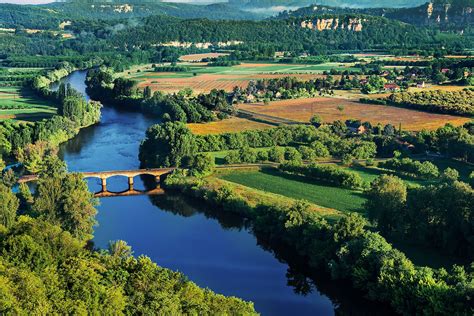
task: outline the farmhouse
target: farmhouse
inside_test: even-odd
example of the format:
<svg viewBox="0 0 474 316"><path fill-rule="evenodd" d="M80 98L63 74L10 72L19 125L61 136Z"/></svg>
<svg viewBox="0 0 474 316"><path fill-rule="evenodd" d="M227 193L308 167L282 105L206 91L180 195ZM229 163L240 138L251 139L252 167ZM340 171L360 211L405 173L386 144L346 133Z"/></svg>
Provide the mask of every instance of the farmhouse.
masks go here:
<svg viewBox="0 0 474 316"><path fill-rule="evenodd" d="M384 85L384 89L385 91L394 92L400 91L400 87L396 84L394 83L389 83Z"/></svg>
<svg viewBox="0 0 474 316"><path fill-rule="evenodd" d="M345 122L348 129L351 133L359 135L365 133L367 130L365 126L361 124L361 122L357 120L353 121L354 120L348 120Z"/></svg>

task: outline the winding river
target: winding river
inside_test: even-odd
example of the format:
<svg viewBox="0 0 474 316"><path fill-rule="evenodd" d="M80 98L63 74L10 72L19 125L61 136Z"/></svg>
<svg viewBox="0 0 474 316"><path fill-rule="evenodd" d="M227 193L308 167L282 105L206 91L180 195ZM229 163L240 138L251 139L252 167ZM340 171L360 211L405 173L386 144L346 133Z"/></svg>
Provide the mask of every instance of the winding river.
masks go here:
<svg viewBox="0 0 474 316"><path fill-rule="evenodd" d="M238 218L233 218L178 196L169 195L157 197L143 196L107 198L101 199L97 219L94 242L96 247L105 248L111 240L124 240L133 247L134 255L147 255L161 266L182 272L201 287L208 287L216 292L240 297L254 302L256 310L264 315L333 315L337 310L354 314L366 313L366 303L355 294L344 290L348 286L329 282L324 275L311 276L305 272L305 263L286 250L265 243L261 238L257 238ZM78 136L61 147L60 154L67 163L70 171L90 171L132 169L139 167L138 154L139 145L148 127L158 121L138 113L121 111L106 105L102 110L102 118L99 124L81 131ZM84 81L86 72L78 70L63 80L86 95ZM108 190L117 192L127 188L127 178L113 178L108 184ZM88 184L94 192L100 189L99 183L93 181ZM135 187L140 188L144 186L140 178L135 178Z"/></svg>

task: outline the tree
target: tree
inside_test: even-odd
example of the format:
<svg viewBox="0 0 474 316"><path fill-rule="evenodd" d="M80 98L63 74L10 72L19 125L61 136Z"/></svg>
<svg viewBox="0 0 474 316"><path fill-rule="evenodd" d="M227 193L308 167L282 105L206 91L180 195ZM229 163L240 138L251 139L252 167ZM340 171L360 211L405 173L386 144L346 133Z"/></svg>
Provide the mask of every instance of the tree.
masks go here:
<svg viewBox="0 0 474 316"><path fill-rule="evenodd" d="M119 96L123 96L128 97L132 96L132 95L135 90L135 89L137 82L133 80L119 77L119 78L115 79L114 82L114 86L113 91L114 95Z"/></svg>
<svg viewBox="0 0 474 316"><path fill-rule="evenodd" d="M214 158L208 153L199 153L192 158L192 161L190 167L191 173L195 176L205 175L211 173L215 165Z"/></svg>
<svg viewBox="0 0 474 316"><path fill-rule="evenodd" d="M147 130L145 139L140 147L140 159L143 164L148 167L179 167L184 159L193 156L197 150L196 140L193 134L185 124L180 122L165 122L167 123L153 125Z"/></svg>
<svg viewBox="0 0 474 316"><path fill-rule="evenodd" d="M317 128L321 126L322 122L322 120L320 116L319 115L315 115L311 117L310 122L311 124Z"/></svg>
<svg viewBox="0 0 474 316"><path fill-rule="evenodd" d="M458 180L459 178L459 172L455 169L447 167L443 172L441 176L442 180L446 182L453 182Z"/></svg>
<svg viewBox="0 0 474 316"><path fill-rule="evenodd" d="M52 147L52 145L45 141L40 141L33 144L28 144L22 148L18 149L17 155L17 159L25 166L26 170L33 174L38 174L42 172L46 171L47 166L45 164L46 158L52 156L56 156L57 152L57 148Z"/></svg>
<svg viewBox="0 0 474 316"><path fill-rule="evenodd" d="M367 193L367 201L365 204L368 214L369 219L373 222L377 224L378 228L384 233L390 233L400 224L403 219L404 208L407 197L407 189L405 184L402 180L395 176L389 175L382 175L371 183L371 187Z"/></svg>
<svg viewBox="0 0 474 316"><path fill-rule="evenodd" d="M86 103L84 99L80 97L68 96L62 101L62 105L60 108L60 114L66 117L75 122L81 123L83 118L86 111Z"/></svg>
<svg viewBox="0 0 474 316"><path fill-rule="evenodd" d="M116 258L123 259L121 260L127 259L133 255L133 252L131 248L125 241L119 240L117 241L113 241L109 242L108 250L110 254L111 255Z"/></svg>
<svg viewBox="0 0 474 316"><path fill-rule="evenodd" d="M386 82L386 79L380 76L376 75L373 75L368 78L368 82L362 87L362 92L368 94L377 92L383 90Z"/></svg>
<svg viewBox="0 0 474 316"><path fill-rule="evenodd" d="M147 85L144 89L143 93L143 97L146 99L148 99L152 97L152 92L150 87L148 86Z"/></svg>
<svg viewBox="0 0 474 316"><path fill-rule="evenodd" d="M19 200L11 190L10 188L1 183L0 184L0 224L8 228L12 226L15 220L17 212L19 205Z"/></svg>
<svg viewBox="0 0 474 316"><path fill-rule="evenodd" d="M96 201L93 197L93 195L89 190L86 183L80 174L73 173L64 175L53 175L42 178L40 178L35 196L34 210L36 214L60 226L65 230L69 231L72 235L80 240L86 241L92 237L93 227L95 223L96 208L95 210Z"/></svg>

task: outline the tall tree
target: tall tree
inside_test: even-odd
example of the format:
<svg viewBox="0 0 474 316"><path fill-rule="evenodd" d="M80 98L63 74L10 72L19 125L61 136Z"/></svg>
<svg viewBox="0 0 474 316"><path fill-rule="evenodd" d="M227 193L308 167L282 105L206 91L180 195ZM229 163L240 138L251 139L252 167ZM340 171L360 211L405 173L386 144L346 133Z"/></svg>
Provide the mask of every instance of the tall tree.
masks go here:
<svg viewBox="0 0 474 316"><path fill-rule="evenodd" d="M1 183L0 184L0 224L8 228L13 225L19 205L19 200L11 190L10 188Z"/></svg>
<svg viewBox="0 0 474 316"><path fill-rule="evenodd" d="M367 201L365 205L369 215L370 220L376 223L378 228L384 233L390 233L396 228L402 219L405 204L407 197L407 190L406 186L402 180L395 176L389 175L382 175L373 181L370 189L367 193Z"/></svg>
<svg viewBox="0 0 474 316"><path fill-rule="evenodd" d="M166 122L166 123L154 125L149 128L146 133L146 137L140 148L140 159L143 164L149 167L166 167L179 166L183 163L185 159L191 157L196 153L197 149L196 141L194 136L187 126L183 123L179 122Z"/></svg>

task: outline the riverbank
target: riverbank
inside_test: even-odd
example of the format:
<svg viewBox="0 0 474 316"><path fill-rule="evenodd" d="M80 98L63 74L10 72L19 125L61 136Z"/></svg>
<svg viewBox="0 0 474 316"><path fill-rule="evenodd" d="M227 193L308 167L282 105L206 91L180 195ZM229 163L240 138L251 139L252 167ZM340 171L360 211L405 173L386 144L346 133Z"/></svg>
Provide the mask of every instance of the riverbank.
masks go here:
<svg viewBox="0 0 474 316"><path fill-rule="evenodd" d="M323 269L335 280L348 280L354 288L364 292L370 300L389 303L395 311L404 314L415 314L428 312L433 314L460 313L469 313L468 290L461 291L457 281L453 283L450 275L446 271L416 266L401 252L395 249L381 236L365 229L367 224L362 217L352 214L333 220L317 212L311 207L303 202L295 202L291 205L283 206L275 200L261 200L256 204L243 189L236 186L211 177L203 179L189 178L178 173L168 177L165 184L168 189L175 190L203 201L226 212L237 214L245 218L254 231L265 235L270 239L275 238L288 244L302 256L308 258L311 269ZM436 292L437 301L432 299Z"/></svg>

